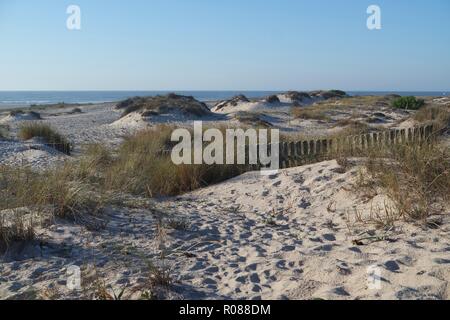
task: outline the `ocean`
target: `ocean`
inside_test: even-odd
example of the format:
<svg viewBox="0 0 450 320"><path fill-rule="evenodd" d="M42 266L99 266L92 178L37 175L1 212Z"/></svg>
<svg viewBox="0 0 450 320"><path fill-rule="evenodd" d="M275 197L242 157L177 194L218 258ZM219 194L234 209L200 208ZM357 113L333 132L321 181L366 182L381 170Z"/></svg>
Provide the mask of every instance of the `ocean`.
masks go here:
<svg viewBox="0 0 450 320"><path fill-rule="evenodd" d="M282 92L283 91L0 91L0 109L4 109L26 107L32 105L38 105L53 104L62 102L67 103L78 103L82 104L89 103L113 102L136 96L151 96L165 94L172 92L179 94L192 96L201 101L214 101L227 99L239 94L243 94L250 98L258 98ZM450 92L406 92L356 91L349 91L349 95L382 95L394 93L405 96L413 95L414 96L450 96Z"/></svg>

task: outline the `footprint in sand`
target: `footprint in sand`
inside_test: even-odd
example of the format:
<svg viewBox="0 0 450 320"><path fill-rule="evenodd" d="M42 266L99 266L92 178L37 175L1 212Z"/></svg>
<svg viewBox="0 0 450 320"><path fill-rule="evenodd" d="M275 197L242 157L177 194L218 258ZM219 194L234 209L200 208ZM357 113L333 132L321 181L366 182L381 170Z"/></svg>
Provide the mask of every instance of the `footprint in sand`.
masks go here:
<svg viewBox="0 0 450 320"><path fill-rule="evenodd" d="M249 271L256 271L258 267L258 264L256 263L254 263L249 265L244 269L248 272Z"/></svg>
<svg viewBox="0 0 450 320"><path fill-rule="evenodd" d="M328 241L336 241L336 238L334 234L325 234L321 236L323 237L323 238Z"/></svg>
<svg viewBox="0 0 450 320"><path fill-rule="evenodd" d="M277 181L273 183L272 186L275 187L279 187L280 186L282 182L281 181Z"/></svg>
<svg viewBox="0 0 450 320"><path fill-rule="evenodd" d="M248 276L240 276L236 278L235 281L240 283L245 284L247 283Z"/></svg>
<svg viewBox="0 0 450 320"><path fill-rule="evenodd" d="M329 252L333 250L333 245L323 245L316 247L312 250L316 251L320 251Z"/></svg>
<svg viewBox="0 0 450 320"><path fill-rule="evenodd" d="M304 199L302 199L299 205L299 208L306 209L310 207L311 205L312 204L308 201Z"/></svg>
<svg viewBox="0 0 450 320"><path fill-rule="evenodd" d="M339 274L344 275L350 275L352 272L350 268L347 263L343 262L339 262L338 264L337 262L337 267Z"/></svg>
<svg viewBox="0 0 450 320"><path fill-rule="evenodd" d="M205 273L209 274L213 274L219 272L219 268L215 266L211 267L210 267L204 270Z"/></svg>
<svg viewBox="0 0 450 320"><path fill-rule="evenodd" d="M435 258L433 261L434 263L442 265L445 264L450 264L450 259L439 258Z"/></svg>
<svg viewBox="0 0 450 320"><path fill-rule="evenodd" d="M294 251L296 247L292 245L287 245L285 246L284 246L280 249L285 252L290 252Z"/></svg>
<svg viewBox="0 0 450 320"><path fill-rule="evenodd" d="M284 270L288 270L288 268L286 266L286 260L280 260L276 262L276 267L279 269Z"/></svg>
<svg viewBox="0 0 450 320"><path fill-rule="evenodd" d="M259 275L257 273L253 273L250 277L250 281L253 283L255 283L259 284L261 281Z"/></svg>

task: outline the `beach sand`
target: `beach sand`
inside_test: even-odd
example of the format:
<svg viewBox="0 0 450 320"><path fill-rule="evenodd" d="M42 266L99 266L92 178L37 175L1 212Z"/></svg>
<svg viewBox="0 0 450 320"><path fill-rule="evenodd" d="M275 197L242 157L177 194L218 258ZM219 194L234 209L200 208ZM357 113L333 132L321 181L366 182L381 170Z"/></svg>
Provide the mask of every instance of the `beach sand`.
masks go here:
<svg viewBox="0 0 450 320"><path fill-rule="evenodd" d="M450 299L450 224L448 212L442 215L435 228L425 228L419 224L400 222L389 228L381 229L358 221L356 214L369 215L389 203L389 198L381 192L369 202L356 190L356 180L362 169L362 159L354 158L346 171L334 160L283 170L271 176L264 176L257 172L249 172L233 179L177 197L158 199L147 199L120 194L104 215L79 224L57 219L48 226L37 228L37 241L12 245L0 262L0 299L39 299L100 298L99 291L112 297L123 291L123 299L137 299L150 296L163 299ZM145 121L136 114L125 120L120 120L121 112L111 104L81 106L82 113L70 114L65 110L49 108L41 112L42 121L51 125L76 145L74 156L69 157L34 141L23 142L15 138L18 128L25 119L14 119L5 114L0 116L9 127L10 137L0 141L0 164L17 165L27 164L36 169L47 168L76 158L86 144L97 142L113 147L119 145L123 138L158 122ZM335 126L318 121L291 119L284 109L269 115L275 119L273 124L286 132L334 132ZM72 266L81 267L83 290L73 291L67 288L67 271ZM386 126L398 126L408 119L409 114L390 112ZM170 279L170 286L154 286L155 276ZM208 121L215 123L232 121L231 115L224 114ZM365 117L377 111L373 109L361 111L360 116ZM190 126L191 120L180 123Z"/></svg>

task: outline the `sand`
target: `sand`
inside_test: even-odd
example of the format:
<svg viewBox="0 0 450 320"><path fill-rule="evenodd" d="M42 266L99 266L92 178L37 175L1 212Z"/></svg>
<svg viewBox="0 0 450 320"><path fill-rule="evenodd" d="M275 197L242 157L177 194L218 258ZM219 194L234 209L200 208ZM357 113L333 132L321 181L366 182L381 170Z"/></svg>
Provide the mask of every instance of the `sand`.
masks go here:
<svg viewBox="0 0 450 320"><path fill-rule="evenodd" d="M17 299L32 298L55 299L100 298L99 291L113 296L124 290L123 299L137 299L150 296L167 299L450 299L450 224L448 212L443 211L435 228L425 228L419 224L399 223L393 228L384 230L355 222L356 213L367 215L389 203L389 198L381 193L369 202L355 190L355 182L361 169L361 159L352 159L353 166L344 173L335 160L284 170L273 176L263 176L258 172L250 172L225 182L177 197L162 199L147 199L117 194L116 205L108 207L103 217L88 217L81 224L59 219L37 229L37 241L12 246L0 260L0 299L13 298ZM17 165L27 164L36 169L43 169L76 158L84 145L97 142L113 147L119 145L125 136L166 120L168 118L142 119L133 114L123 119L112 103L80 107L83 113L69 114L67 110L49 109L41 112L42 121L53 126L76 145L74 156L66 156L36 141L19 141L16 136L18 126L29 119L13 120L0 113L0 119L10 127L10 138L0 140L0 164ZM273 108L263 114L274 126L288 132L322 133L337 130L333 125L312 120L292 120L284 109ZM84 289L79 292L67 289L67 270L72 266L80 266ZM166 270L173 283L168 287L151 285L155 268ZM385 126L397 126L407 119L407 114L384 111L388 115ZM206 120L213 124L232 121L232 116L225 113ZM168 123L190 125L192 120L186 121L177 117ZM376 110L362 111L359 115L364 119ZM377 283L369 273L375 271L380 276ZM359 243L354 240L370 238ZM5 211L0 215L11 214Z"/></svg>
<svg viewBox="0 0 450 320"><path fill-rule="evenodd" d="M366 211L374 203L364 203L351 188L360 169L357 165L343 174L335 160L284 170L273 176L262 176L257 172L251 172L226 182L178 197L155 201L129 199L136 208L110 207L105 218L106 228L93 231L86 227L59 220L50 227L41 230L41 241L14 250L7 254L0 268L0 298L40 297L52 292L54 297L75 298L91 297L95 289L87 279L101 279L111 295L124 290L125 298L138 299L148 288L149 271L148 263L167 268L174 282L170 289L155 289L153 294L166 299L447 299L450 295L448 283L450 276L450 227L447 214L439 228L425 230L421 226L400 224L391 230L378 230L369 226L353 225L352 214L355 209ZM72 265L81 266L87 289L81 292L71 292L66 287L66 269ZM352 242L363 232L387 235L385 240L358 246ZM374 289L370 285L368 272L370 268L378 270L381 278L380 286ZM166 234L161 243L157 235L158 221L163 221ZM379 195L374 202L382 203L385 196ZM161 260L161 251L165 252L165 258Z"/></svg>

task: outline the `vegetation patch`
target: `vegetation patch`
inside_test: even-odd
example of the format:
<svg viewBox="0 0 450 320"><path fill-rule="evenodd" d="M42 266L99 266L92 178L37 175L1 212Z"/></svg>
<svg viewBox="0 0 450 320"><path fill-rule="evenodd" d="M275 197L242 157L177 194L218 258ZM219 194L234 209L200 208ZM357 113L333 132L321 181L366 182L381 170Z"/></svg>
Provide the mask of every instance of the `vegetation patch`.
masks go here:
<svg viewBox="0 0 450 320"><path fill-rule="evenodd" d="M184 96L173 94L169 94L164 96L146 97L137 97L128 99L119 103L116 107L118 109L123 110L122 118L123 117L133 112L141 112L141 114L145 113L147 115L155 115L180 112L184 114L199 117L212 114L205 103L197 101L196 99L190 96Z"/></svg>
<svg viewBox="0 0 450 320"><path fill-rule="evenodd" d="M0 166L0 247L6 248L12 242L32 239L36 225L40 224L45 217L51 218L56 217L68 219L94 227L93 220L88 218L102 214L104 206L108 203L108 193L97 193L98 185L91 183L86 179L82 179L78 173L78 167L74 164L67 164L61 167L47 170L43 172L36 172L26 167L16 167ZM32 214L20 212L26 207Z"/></svg>
<svg viewBox="0 0 450 320"><path fill-rule="evenodd" d="M246 112L239 112L234 115L234 118L243 124L253 127L264 128L268 128L272 127L272 124L262 119L262 115L256 113Z"/></svg>
<svg viewBox="0 0 450 320"><path fill-rule="evenodd" d="M426 102L422 99L416 99L418 98L411 96L407 96L409 97L403 97L397 98L393 100L392 105L394 108L408 110L418 110L424 106Z"/></svg>
<svg viewBox="0 0 450 320"><path fill-rule="evenodd" d="M427 122L431 122L435 124L437 129L442 129L450 127L450 105L430 105L422 108L414 115L414 119L419 122L423 123Z"/></svg>
<svg viewBox="0 0 450 320"><path fill-rule="evenodd" d="M331 117L324 110L320 108L316 108L315 106L310 106L312 107L295 107L291 108L291 113L294 118L308 120L330 121Z"/></svg>
<svg viewBox="0 0 450 320"><path fill-rule="evenodd" d="M8 127L4 125L0 125L0 139L4 139L7 138L9 130L9 128Z"/></svg>
<svg viewBox="0 0 450 320"><path fill-rule="evenodd" d="M450 196L450 157L449 150L436 143L416 145L406 143L385 148L381 150L376 150L368 155L365 165L368 175L363 175L359 184L360 189L371 188L375 196L381 188L395 205L395 211L389 209L389 215L385 215L391 223L399 220L410 221L421 221L426 222L429 217L440 212L445 212Z"/></svg>
<svg viewBox="0 0 450 320"><path fill-rule="evenodd" d="M45 141L45 145L46 144L65 154L70 155L72 147L68 140L47 124L39 123L29 123L21 125L18 134L19 138L23 140L28 140L36 137L41 138Z"/></svg>
<svg viewBox="0 0 450 320"><path fill-rule="evenodd" d="M160 126L141 132L127 139L118 150L117 156L112 163L104 169L104 184L107 189L120 190L139 195L146 195L151 197L176 195L228 179L244 172L243 166L235 165L175 165L171 160L169 152L174 145L170 140L174 127L170 126Z"/></svg>

